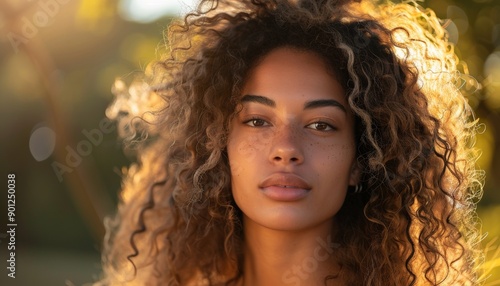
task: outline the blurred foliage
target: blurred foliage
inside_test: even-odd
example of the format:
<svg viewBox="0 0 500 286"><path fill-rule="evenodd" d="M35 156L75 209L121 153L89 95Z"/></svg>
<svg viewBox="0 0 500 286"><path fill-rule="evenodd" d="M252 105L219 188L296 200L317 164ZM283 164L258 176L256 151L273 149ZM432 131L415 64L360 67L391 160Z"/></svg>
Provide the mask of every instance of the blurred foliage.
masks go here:
<svg viewBox="0 0 500 286"><path fill-rule="evenodd" d="M116 77L133 78L135 72L141 72L149 62L157 58L156 52L162 43L162 32L172 18L167 17L149 24L126 21L120 17L117 0L44 0L34 1L0 0L0 129L1 175L15 171L18 179L17 212L19 226L17 235L19 248L19 274L28 280L28 273L38 273L46 279L37 281L44 285L60 285L66 279L76 281L99 273L99 253L103 231L99 219L114 212L121 179L121 168L129 164L129 159L123 154L115 132L104 134L101 143L93 145L90 154L83 156L81 163L62 176L63 180L59 181L52 166L54 162L67 163L68 147L76 149L81 142L88 140L82 131L98 129L106 107L112 100L110 89ZM487 257L493 257L500 235L500 130L500 4L493 0L441 0L420 3L425 7L431 7L440 18L451 20L442 22L449 32L450 40L456 44L456 53L463 61L464 69L477 80L480 89L470 91L468 98L483 126L479 130L476 145L482 153L477 165L486 171L484 195L478 207L483 233L489 232L483 244L493 243ZM53 127L57 134L56 153L43 161L37 162L30 153L29 144L31 134L41 124ZM37 253L59 253L68 251L87 254L78 256L79 264L66 257L58 265L64 264L66 270L57 276L44 275L41 267L27 261L43 261ZM500 262L491 260L489 265L494 267L489 282L500 281ZM79 277L73 269L87 269ZM6 217L6 209L1 207L0 216ZM3 206L5 198L0 198ZM0 252L6 251L2 245Z"/></svg>

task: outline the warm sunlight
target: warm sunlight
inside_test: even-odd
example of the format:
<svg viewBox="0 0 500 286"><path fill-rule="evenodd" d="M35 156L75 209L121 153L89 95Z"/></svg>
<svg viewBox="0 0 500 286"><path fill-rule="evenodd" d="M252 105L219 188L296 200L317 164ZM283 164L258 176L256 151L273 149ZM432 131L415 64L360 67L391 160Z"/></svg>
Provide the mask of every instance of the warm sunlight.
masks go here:
<svg viewBox="0 0 500 286"><path fill-rule="evenodd" d="M196 0L173 0L169 1L153 0L122 0L119 9L120 13L125 19L137 22L145 23L152 22L166 15L171 14L179 15L196 7Z"/></svg>

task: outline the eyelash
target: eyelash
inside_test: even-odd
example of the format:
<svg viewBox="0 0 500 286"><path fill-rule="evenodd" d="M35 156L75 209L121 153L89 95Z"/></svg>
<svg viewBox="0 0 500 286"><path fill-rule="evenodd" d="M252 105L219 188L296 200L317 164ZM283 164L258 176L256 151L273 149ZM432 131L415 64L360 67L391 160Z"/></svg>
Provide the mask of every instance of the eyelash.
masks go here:
<svg viewBox="0 0 500 286"><path fill-rule="evenodd" d="M244 121L243 123L248 126L256 128L260 127L264 127L270 125L267 121L261 118L255 117L253 117L249 119ZM261 121L265 123L267 123L267 125L257 126L249 124L254 121Z"/></svg>
<svg viewBox="0 0 500 286"><path fill-rule="evenodd" d="M255 117L249 119L244 121L243 124L247 125L254 128L265 127L271 125L267 121L261 118ZM334 126L328 123L320 121L316 121L305 126L310 126L314 124L319 125L319 124L326 125L327 130L322 130L314 128L311 128L311 129L324 132L333 131L337 130L338 129ZM255 121L258 121L264 123L264 125L255 125Z"/></svg>
<svg viewBox="0 0 500 286"><path fill-rule="evenodd" d="M315 124L322 124L326 125L326 127L330 129L326 130L322 130L314 129L314 130L326 132L329 131L334 131L338 129L334 126L332 126L332 125L325 122L319 121L315 122L314 122L306 126L309 126Z"/></svg>

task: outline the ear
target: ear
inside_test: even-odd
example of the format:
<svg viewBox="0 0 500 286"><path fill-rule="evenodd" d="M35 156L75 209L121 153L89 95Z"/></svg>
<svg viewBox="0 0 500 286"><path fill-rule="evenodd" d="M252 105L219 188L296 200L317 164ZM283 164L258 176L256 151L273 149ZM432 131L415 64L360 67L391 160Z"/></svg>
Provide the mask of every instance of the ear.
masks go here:
<svg viewBox="0 0 500 286"><path fill-rule="evenodd" d="M351 169L349 177L349 186L355 186L359 184L361 176L361 168L359 165L359 163L355 162L351 168Z"/></svg>

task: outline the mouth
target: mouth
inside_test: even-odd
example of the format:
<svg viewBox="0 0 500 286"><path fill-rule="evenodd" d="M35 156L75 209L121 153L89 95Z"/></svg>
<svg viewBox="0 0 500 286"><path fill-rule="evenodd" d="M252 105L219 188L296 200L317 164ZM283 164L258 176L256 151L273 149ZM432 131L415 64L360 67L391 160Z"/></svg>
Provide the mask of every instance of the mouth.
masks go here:
<svg viewBox="0 0 500 286"><path fill-rule="evenodd" d="M264 188L273 186L277 187L288 188L297 188L309 190L312 188L306 181L299 176L295 174L291 173L274 173L261 182L259 185L260 188Z"/></svg>
<svg viewBox="0 0 500 286"><path fill-rule="evenodd" d="M302 199L307 196L312 188L306 181L299 176L295 174L291 173L275 173L265 179L259 186L264 195L273 200L280 201L296 201Z"/></svg>

